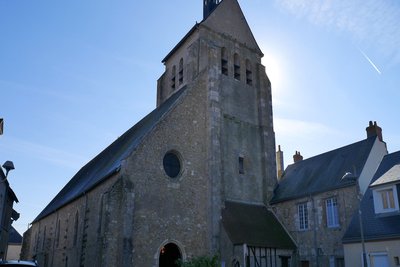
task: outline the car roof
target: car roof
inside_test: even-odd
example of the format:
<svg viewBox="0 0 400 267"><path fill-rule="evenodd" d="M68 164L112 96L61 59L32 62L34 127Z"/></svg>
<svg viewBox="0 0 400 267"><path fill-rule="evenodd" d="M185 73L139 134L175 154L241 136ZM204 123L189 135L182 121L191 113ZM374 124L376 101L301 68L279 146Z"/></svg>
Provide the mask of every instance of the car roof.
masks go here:
<svg viewBox="0 0 400 267"><path fill-rule="evenodd" d="M0 266L14 265L31 266L38 266L36 262L35 261L31 261L15 260L9 260L5 261L0 261Z"/></svg>

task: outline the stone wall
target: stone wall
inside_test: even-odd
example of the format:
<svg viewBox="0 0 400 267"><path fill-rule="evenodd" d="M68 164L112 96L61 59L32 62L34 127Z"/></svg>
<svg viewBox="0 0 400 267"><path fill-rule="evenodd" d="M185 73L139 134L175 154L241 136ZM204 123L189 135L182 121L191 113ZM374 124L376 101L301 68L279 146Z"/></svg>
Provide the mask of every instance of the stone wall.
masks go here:
<svg viewBox="0 0 400 267"><path fill-rule="evenodd" d="M134 228L134 258L135 266L158 266L158 260L160 251L163 246L170 242L176 244L181 251L183 258L189 258L193 255L197 256L211 253L210 234L210 190L210 183L207 168L207 137L205 133L207 123L205 79L201 77L193 84L189 84L179 103L173 109L142 142L127 162L124 173L134 183L135 199ZM172 151L179 156L182 168L177 178L171 178L165 173L163 165L163 157L168 151Z"/></svg>
<svg viewBox="0 0 400 267"><path fill-rule="evenodd" d="M37 259L40 266L102 266L98 254L101 248L102 242L98 242L100 237L99 232L99 221L102 211L103 196L118 179L118 175L110 178L85 195L79 198L46 217L32 224L31 228L24 234L22 254L22 258L27 259Z"/></svg>
<svg viewBox="0 0 400 267"><path fill-rule="evenodd" d="M283 202L273 205L273 209L279 219L284 225L297 244L298 248L298 257L299 261L305 260L310 262L311 266L316 266L317 260L320 266L329 266L329 259L332 257L343 259L344 255L343 246L341 240L349 224L354 213L358 210L359 201L357 197L357 186L351 186L346 188L338 189L302 198ZM332 197L336 197L338 203L339 221L340 226L333 228L327 228L325 200ZM307 202L309 218L309 229L305 230L299 230L299 221L297 205Z"/></svg>

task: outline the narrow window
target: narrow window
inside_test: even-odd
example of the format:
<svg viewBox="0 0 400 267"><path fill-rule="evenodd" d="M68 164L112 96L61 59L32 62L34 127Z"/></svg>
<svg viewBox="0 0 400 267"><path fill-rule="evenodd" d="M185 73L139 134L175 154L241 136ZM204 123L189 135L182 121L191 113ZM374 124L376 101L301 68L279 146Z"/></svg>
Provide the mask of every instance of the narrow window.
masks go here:
<svg viewBox="0 0 400 267"><path fill-rule="evenodd" d="M178 74L179 78L179 84L180 86L183 82L183 60L181 57L179 64L179 72Z"/></svg>
<svg viewBox="0 0 400 267"><path fill-rule="evenodd" d="M74 224L74 232L73 241L73 245L76 246L77 242L78 232L79 216L78 212L76 212Z"/></svg>
<svg viewBox="0 0 400 267"><path fill-rule="evenodd" d="M172 90L175 90L176 86L176 68L175 64L172 68L171 79L171 86Z"/></svg>
<svg viewBox="0 0 400 267"><path fill-rule="evenodd" d="M234 77L236 80L240 80L240 62L239 57L237 53L235 53L234 56Z"/></svg>
<svg viewBox="0 0 400 267"><path fill-rule="evenodd" d="M395 266L400 266L400 260L398 256L396 256L395 258L394 256Z"/></svg>
<svg viewBox="0 0 400 267"><path fill-rule="evenodd" d="M307 230L308 228L308 214L307 203L300 203L302 204L298 204L298 209L299 225L299 229L302 230Z"/></svg>
<svg viewBox="0 0 400 267"><path fill-rule="evenodd" d="M224 46L221 50L221 72L222 74L227 76L228 74L228 62L226 49Z"/></svg>
<svg viewBox="0 0 400 267"><path fill-rule="evenodd" d="M243 156L239 156L238 160L239 166L239 174L244 174L244 158Z"/></svg>
<svg viewBox="0 0 400 267"><path fill-rule="evenodd" d="M326 211L327 227L331 228L338 227L339 227L339 221L338 210L337 199L335 198L331 198L326 200Z"/></svg>
<svg viewBox="0 0 400 267"><path fill-rule="evenodd" d="M248 60L246 60L246 83L251 86L253 83L252 73L252 69L251 62Z"/></svg>
<svg viewBox="0 0 400 267"><path fill-rule="evenodd" d="M382 200L382 206L384 210L388 210L395 209L395 206L393 193L393 189L386 189L388 190L384 190L380 191L381 196Z"/></svg>

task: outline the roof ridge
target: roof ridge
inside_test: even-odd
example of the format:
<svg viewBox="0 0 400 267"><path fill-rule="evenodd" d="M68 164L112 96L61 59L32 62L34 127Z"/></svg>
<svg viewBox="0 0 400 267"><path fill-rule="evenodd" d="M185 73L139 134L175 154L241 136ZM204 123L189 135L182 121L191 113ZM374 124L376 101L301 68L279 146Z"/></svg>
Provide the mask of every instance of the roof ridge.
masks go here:
<svg viewBox="0 0 400 267"><path fill-rule="evenodd" d="M364 142L366 142L373 139L375 140L377 137L378 136L373 136L350 144L340 147L324 152L320 154L315 155L304 159L295 163L293 163L287 166L288 167L293 165L296 164L308 161L324 155L340 151L355 145L358 145Z"/></svg>

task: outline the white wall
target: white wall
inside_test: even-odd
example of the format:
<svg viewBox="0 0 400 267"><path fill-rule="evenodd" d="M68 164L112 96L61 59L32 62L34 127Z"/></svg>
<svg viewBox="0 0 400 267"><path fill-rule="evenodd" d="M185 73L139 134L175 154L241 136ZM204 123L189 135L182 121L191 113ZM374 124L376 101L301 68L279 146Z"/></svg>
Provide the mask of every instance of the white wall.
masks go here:
<svg viewBox="0 0 400 267"><path fill-rule="evenodd" d="M15 245L10 245L9 243L7 253L6 260L13 260L20 259L20 254L22 245L21 244Z"/></svg>
<svg viewBox="0 0 400 267"><path fill-rule="evenodd" d="M394 240L375 242L365 242L367 258L369 259L375 253L380 253L387 254L389 262L389 267L399 267L395 264L394 257L400 257L400 239ZM356 243L352 244L344 244L345 266L361 266L362 248L361 243Z"/></svg>
<svg viewBox="0 0 400 267"><path fill-rule="evenodd" d="M370 183L381 162L383 157L387 154L387 150L386 145L385 143L380 141L377 137L371 151L371 152L361 173L359 179L359 183L361 192L364 194Z"/></svg>

